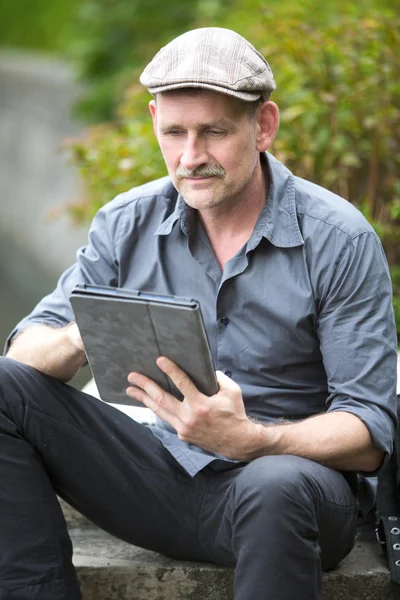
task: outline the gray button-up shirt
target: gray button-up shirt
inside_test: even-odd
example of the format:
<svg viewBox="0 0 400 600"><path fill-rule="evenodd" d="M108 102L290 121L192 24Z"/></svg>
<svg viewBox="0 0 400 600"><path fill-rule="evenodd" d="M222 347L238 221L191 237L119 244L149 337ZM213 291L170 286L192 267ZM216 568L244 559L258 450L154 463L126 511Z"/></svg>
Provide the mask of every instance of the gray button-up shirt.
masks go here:
<svg viewBox="0 0 400 600"><path fill-rule="evenodd" d="M55 291L40 302L29 316L22 320L10 336L35 323L63 326L75 319L68 298L74 286L85 282L197 298L201 306L215 367L231 376L241 387L247 413L261 421L296 420L327 411L345 411L357 415L367 426L377 447L387 453L391 452L396 420L396 339L391 297L391 284L384 254L378 237L363 216L348 202L318 186L294 176L270 154L264 156L270 182L268 197L249 240L227 263L222 273L200 221L179 195L167 177L123 193L99 211L91 226L88 245L78 251L76 263L62 275ZM152 430L191 476L214 460L216 455L180 441L170 427L162 422Z"/></svg>

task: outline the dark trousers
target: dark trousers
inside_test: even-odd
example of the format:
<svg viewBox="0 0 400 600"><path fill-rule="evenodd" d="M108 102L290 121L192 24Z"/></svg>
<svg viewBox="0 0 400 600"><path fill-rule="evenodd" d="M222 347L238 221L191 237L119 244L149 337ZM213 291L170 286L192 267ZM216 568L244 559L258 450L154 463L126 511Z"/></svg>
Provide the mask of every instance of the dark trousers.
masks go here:
<svg viewBox="0 0 400 600"><path fill-rule="evenodd" d="M342 474L311 461L293 456L269 456L260 458L245 466L217 470L209 466L191 479L148 428L136 423L118 410L11 359L0 358L0 600L78 600L81 596L71 559L72 549L65 522L55 492L102 529L130 543L181 559L207 561L235 567L235 600L316 600L322 598L321 583L322 569L334 567L351 549L354 543L357 509L355 497Z"/></svg>

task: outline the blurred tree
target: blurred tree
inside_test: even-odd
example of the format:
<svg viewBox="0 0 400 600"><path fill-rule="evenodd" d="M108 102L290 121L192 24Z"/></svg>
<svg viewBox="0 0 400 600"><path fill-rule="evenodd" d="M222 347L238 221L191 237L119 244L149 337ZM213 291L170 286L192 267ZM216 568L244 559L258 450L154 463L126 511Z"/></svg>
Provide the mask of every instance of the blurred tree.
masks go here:
<svg viewBox="0 0 400 600"><path fill-rule="evenodd" d="M72 22L80 0L36 0L0 0L0 42L1 46L24 48L63 53L69 41L72 37Z"/></svg>
<svg viewBox="0 0 400 600"><path fill-rule="evenodd" d="M349 199L363 209L371 220L382 225L397 222L400 215L400 185L399 170L400 148L400 83L396 74L400 72L400 19L380 11L361 16L356 14L353 6L327 18L329 11L325 16L325 21L320 18L321 8L307 19L289 18L277 21L275 16L266 10L262 11L262 2L253 2L259 5L259 24L245 27L242 20L239 31L258 41L257 46L264 55L268 56L278 80L278 91L273 95L281 110L281 126L278 138L273 145L275 154L299 175L316 182ZM311 9L312 2L304 2L303 6ZM269 33L260 37L260 28Z"/></svg>
<svg viewBox="0 0 400 600"><path fill-rule="evenodd" d="M176 0L169 2L160 0L90 0L83 0L75 21L75 42L69 46L70 55L76 60L81 77L88 83L88 90L85 98L79 107L79 112L92 122L112 118L116 106L120 100L123 90L132 77L132 73L146 62L148 57L175 36L192 27L194 22L200 17L217 18L229 7L230 1L221 2L217 0L198 1Z"/></svg>

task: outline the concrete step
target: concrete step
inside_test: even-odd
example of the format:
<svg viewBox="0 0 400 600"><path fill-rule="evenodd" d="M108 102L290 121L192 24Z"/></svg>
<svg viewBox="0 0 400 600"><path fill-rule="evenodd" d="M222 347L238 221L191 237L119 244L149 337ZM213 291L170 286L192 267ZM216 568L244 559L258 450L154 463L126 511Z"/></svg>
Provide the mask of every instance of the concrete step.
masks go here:
<svg viewBox="0 0 400 600"><path fill-rule="evenodd" d="M74 560L81 586L84 600L233 600L233 570L205 563L197 563L178 561L127 544L103 532L65 503L60 501L66 518L74 548ZM324 574L324 600L400 600L400 587L391 583L386 558L375 538L373 523L360 526L355 547L348 557L336 569Z"/></svg>
<svg viewBox="0 0 400 600"><path fill-rule="evenodd" d="M197 563L178 561L126 544L95 528L71 528L70 533L74 546L74 561L80 582L84 600L233 600L233 570L204 563ZM324 574L324 600L400 600L400 587L391 583L386 561L375 539L372 525L361 527L355 548L337 569Z"/></svg>

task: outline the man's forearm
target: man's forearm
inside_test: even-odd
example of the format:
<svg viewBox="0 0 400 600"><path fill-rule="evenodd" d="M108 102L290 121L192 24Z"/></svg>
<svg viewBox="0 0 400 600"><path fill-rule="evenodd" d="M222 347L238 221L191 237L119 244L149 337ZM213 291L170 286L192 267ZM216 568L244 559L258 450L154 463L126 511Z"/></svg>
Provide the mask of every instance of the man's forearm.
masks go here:
<svg viewBox="0 0 400 600"><path fill-rule="evenodd" d="M313 460L339 470L373 471L379 467L383 458L383 453L375 448L368 430L362 421L355 415L344 412L331 412L306 419L301 422L268 426L258 425L257 434L253 433L256 446L251 456L251 460L263 455L284 454L292 454Z"/></svg>
<svg viewBox="0 0 400 600"><path fill-rule="evenodd" d="M76 324L70 324L65 327L55 328L44 325L35 326L27 329L13 341L6 355L9 357L33 367L42 372L52 376L61 381L69 381L86 361L86 357Z"/></svg>

